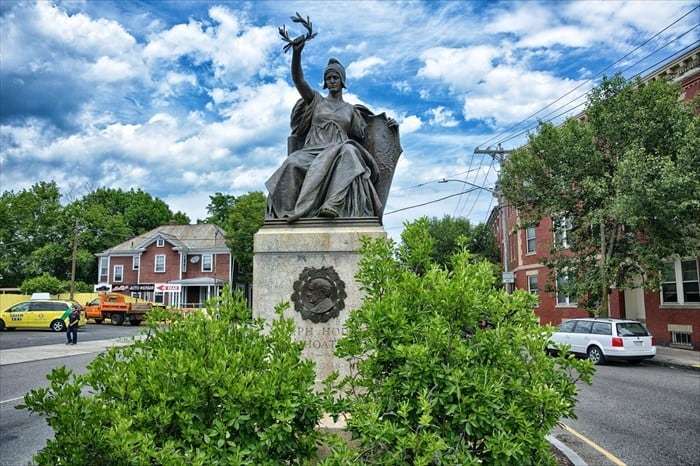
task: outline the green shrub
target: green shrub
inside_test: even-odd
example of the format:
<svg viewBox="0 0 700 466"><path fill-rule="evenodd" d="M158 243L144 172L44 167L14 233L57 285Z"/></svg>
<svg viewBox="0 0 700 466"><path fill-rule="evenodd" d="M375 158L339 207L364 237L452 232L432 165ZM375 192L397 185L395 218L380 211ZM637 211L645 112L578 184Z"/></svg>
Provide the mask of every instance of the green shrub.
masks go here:
<svg viewBox="0 0 700 466"><path fill-rule="evenodd" d="M237 296L222 298L209 304L206 312L184 317L154 311L149 316L149 335L127 347L114 348L98 356L89 366L87 374L77 375L61 366L48 375L50 387L30 391L21 407L44 416L56 435L34 458L39 465L256 465L299 464L314 457L319 436L315 429L322 412L322 396L313 393L314 363L301 360L302 343L292 342L293 320L280 318L284 307L277 309L280 316L265 332L262 320L252 320L243 300ZM169 318L169 325L161 325L159 320Z"/></svg>
<svg viewBox="0 0 700 466"><path fill-rule="evenodd" d="M364 241L358 278L367 294L362 308L351 313L347 323L348 335L338 342L337 355L348 359L357 370L345 380L343 399L339 400L335 414L349 413L347 423L356 443L335 445L331 456L323 461L324 465L378 464L387 465L455 465L479 464L502 465L556 464L545 438L561 417L573 417L577 379L590 383L593 369L589 362L565 356L553 358L545 354L551 328L540 326L532 310L534 297L524 291L509 295L495 286L491 265L486 262L475 262L465 247L452 257L451 270L435 265L430 259L432 243L425 222L418 221L404 231L404 246L395 251L391 240Z"/></svg>

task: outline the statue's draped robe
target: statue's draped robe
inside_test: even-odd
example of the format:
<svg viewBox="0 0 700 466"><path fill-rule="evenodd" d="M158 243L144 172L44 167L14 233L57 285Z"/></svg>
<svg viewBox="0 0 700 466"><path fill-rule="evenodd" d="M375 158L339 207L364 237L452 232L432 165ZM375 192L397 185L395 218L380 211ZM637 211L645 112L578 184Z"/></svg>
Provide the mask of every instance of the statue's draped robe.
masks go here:
<svg viewBox="0 0 700 466"><path fill-rule="evenodd" d="M317 217L322 208L337 212L339 217L364 217L381 216L382 203L374 187L374 178L378 170L373 156L358 142L363 139L367 123L359 109L347 103L326 98L316 91L310 104L300 100L291 114L292 136L304 140L303 148L290 153L281 166L265 183L269 192L267 218L286 218L289 223L301 218Z"/></svg>

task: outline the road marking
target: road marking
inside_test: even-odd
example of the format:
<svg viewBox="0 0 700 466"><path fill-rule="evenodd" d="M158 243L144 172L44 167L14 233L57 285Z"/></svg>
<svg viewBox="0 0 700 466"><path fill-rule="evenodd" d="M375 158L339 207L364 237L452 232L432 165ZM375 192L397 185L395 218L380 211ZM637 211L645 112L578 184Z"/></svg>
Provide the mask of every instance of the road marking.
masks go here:
<svg viewBox="0 0 700 466"><path fill-rule="evenodd" d="M617 466L626 466L626 464L609 452L601 447L591 440L587 438L570 427L565 424L561 424L564 429L597 451L602 454Z"/></svg>
<svg viewBox="0 0 700 466"><path fill-rule="evenodd" d="M4 400L0 401L0 404L7 403L19 400L21 400L25 397L23 396L19 397L13 398L12 399Z"/></svg>

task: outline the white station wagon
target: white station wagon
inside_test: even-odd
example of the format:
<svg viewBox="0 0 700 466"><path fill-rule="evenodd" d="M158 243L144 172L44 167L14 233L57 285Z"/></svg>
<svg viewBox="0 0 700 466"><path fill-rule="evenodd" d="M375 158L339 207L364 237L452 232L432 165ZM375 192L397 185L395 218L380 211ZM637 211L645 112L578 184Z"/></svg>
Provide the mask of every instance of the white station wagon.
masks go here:
<svg viewBox="0 0 700 466"><path fill-rule="evenodd" d="M568 320L559 325L552 335L551 340L554 344L564 344L570 346L570 351L578 356L586 357L597 365L612 360L624 360L635 363L647 359L653 358L656 354L656 350L654 338L649 332L643 323L637 321L607 318L583 318ZM551 351L556 351L555 346L551 345L547 348Z"/></svg>

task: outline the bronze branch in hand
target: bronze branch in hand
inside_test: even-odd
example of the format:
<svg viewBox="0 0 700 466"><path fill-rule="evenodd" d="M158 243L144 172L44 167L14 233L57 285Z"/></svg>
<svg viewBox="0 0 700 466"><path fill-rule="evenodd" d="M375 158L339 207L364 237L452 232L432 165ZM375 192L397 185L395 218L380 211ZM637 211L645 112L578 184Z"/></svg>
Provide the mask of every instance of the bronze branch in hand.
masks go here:
<svg viewBox="0 0 700 466"><path fill-rule="evenodd" d="M313 32L312 24L308 16L304 19L297 11L296 16L291 17L292 22L296 23L300 23L307 29L307 33L294 39L290 38L285 26L283 26L277 29L281 37L287 43L282 50L286 53L291 47L310 40L318 34Z"/></svg>

